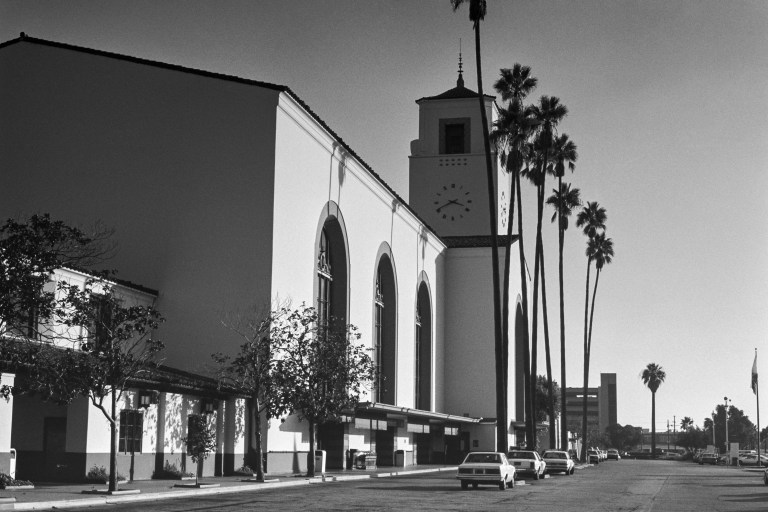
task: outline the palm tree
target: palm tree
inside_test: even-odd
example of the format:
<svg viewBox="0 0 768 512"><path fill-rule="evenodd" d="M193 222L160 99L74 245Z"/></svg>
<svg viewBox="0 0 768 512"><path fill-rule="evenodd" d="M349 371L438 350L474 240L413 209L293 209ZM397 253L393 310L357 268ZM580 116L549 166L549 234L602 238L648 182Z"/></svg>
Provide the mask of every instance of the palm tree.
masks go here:
<svg viewBox="0 0 768 512"><path fill-rule="evenodd" d="M494 186L494 172L490 149L490 143L489 130L483 91L480 36L480 22L484 19L487 9L486 0L468 0L469 6L469 18L472 23L475 36L475 50L479 108L480 108L487 176L488 200L490 215L490 222L492 258L492 271L494 315L496 390L497 434L497 446L499 450L506 450L508 425L506 407L505 377L503 373L503 350L501 316L501 304L499 274L497 221L496 212L496 202ZM451 0L452 7L455 12L466 0Z"/></svg>
<svg viewBox="0 0 768 512"><path fill-rule="evenodd" d="M590 354L590 349L588 333L590 272L594 254L592 252L593 246L588 242L586 253L588 263L586 281L585 316L584 325L584 355L583 386L582 415L582 436L583 442L581 458L586 461L587 435L587 391L588 385ZM577 217L577 227L581 228L590 241L600 232L604 230L607 217L605 209L599 206L598 202L588 202L586 206L582 208Z"/></svg>
<svg viewBox="0 0 768 512"><path fill-rule="evenodd" d="M606 238L604 233L597 233L594 237L590 239L588 251L592 253L592 258L595 262L596 273L595 282L592 295L592 302L590 314L590 321L588 337L588 350L591 354L591 343L594 311L596 292L601 271L605 264L611 264L614 254L612 238Z"/></svg>
<svg viewBox="0 0 768 512"><path fill-rule="evenodd" d="M581 205L580 192L578 188L571 189L568 183L563 184L559 175L559 188L553 191L553 195L548 198L547 203L556 210L552 217L552 223L558 218L559 252L559 272L561 347L561 448L568 448L568 428L565 420L567 412L566 405L566 366L565 343L564 295L563 261L564 233L568 228L569 218L576 207ZM575 144L574 151L573 160L575 160Z"/></svg>
<svg viewBox="0 0 768 512"><path fill-rule="evenodd" d="M666 374L662 367L655 363L649 363L643 371L640 376L644 384L652 392L652 417L651 426L652 432L651 441L651 451L652 457L655 457L656 444L655 439L655 396L656 392L660 386L665 380Z"/></svg>
<svg viewBox="0 0 768 512"><path fill-rule="evenodd" d="M519 182L519 174L523 159L523 150L534 130L536 123L532 116L532 108L523 106L522 102L537 83L537 79L530 76L530 68L516 63L511 70L507 68L501 70L500 77L495 84L495 88L501 95L503 100L511 100L507 108L501 107L491 137L501 158L501 164L512 176L509 195L510 199L507 226L507 244L505 254L502 317L503 349L504 358L503 371L505 379L508 375L509 319L509 270L511 262L511 248L516 192ZM526 411L533 406L533 393L530 388L529 367L527 282L525 278L525 266L522 221L522 207L518 199L518 240L521 274L524 351L523 355L524 381L524 402ZM532 410L526 414L531 419ZM536 428L532 419L531 428ZM505 394L508 387L505 383Z"/></svg>
<svg viewBox="0 0 768 512"><path fill-rule="evenodd" d="M535 380L537 373L538 327L538 305L539 277L543 271L543 257L542 224L543 219L545 180L549 165L550 153L558 124L567 115L568 111L565 105L561 104L557 97L543 96L533 110L534 117L539 121L539 130L532 147L534 160L533 167L529 169L528 175L536 187L537 193L537 220L534 268L534 279L531 348L531 387L535 389ZM545 350L549 353L548 328L545 332ZM548 367L548 377L552 382L551 363ZM542 298L545 293L542 286ZM546 310L543 315L546 319Z"/></svg>

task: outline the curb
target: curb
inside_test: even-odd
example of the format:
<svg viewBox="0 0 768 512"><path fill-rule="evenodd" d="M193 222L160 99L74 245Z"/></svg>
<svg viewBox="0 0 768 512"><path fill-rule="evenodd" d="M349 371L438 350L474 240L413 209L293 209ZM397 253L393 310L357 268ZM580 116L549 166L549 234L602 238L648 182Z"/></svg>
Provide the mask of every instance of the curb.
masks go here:
<svg viewBox="0 0 768 512"><path fill-rule="evenodd" d="M240 484L226 487L185 489L177 488L173 491L157 492L116 496L102 496L90 498L39 502L16 502L11 510L38 510L75 508L101 506L147 501L164 500L195 496L203 496L244 492L255 492L265 489L271 489L279 487L293 487L305 485L381 478L448 471L456 471L458 466L416 470L410 470L358 475L326 475L309 478L301 478L282 481L274 481L267 483Z"/></svg>

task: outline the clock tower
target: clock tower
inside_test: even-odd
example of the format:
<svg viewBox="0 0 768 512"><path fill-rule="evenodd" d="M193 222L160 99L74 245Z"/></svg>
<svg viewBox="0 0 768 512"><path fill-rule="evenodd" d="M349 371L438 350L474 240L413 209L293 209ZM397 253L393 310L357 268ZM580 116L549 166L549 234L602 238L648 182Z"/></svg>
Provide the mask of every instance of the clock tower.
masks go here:
<svg viewBox="0 0 768 512"><path fill-rule="evenodd" d="M481 117L478 107L477 93L464 86L460 60L459 65L459 76L455 87L435 96L424 97L416 101L419 106L419 138L411 142L411 154L409 158L409 203L428 224L441 236L490 235L487 183ZM509 201L509 177L501 168L497 156L493 152L495 190L499 234L505 234ZM494 96L484 95L484 101L490 130L496 115Z"/></svg>

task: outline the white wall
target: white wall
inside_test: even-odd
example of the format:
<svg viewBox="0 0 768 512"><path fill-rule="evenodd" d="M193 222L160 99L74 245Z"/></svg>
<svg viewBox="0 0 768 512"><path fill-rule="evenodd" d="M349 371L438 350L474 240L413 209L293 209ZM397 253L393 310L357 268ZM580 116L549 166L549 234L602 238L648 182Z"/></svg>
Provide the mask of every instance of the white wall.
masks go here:
<svg viewBox="0 0 768 512"><path fill-rule="evenodd" d="M416 217L350 155L345 152L292 98L283 94L278 108L275 174L275 201L272 288L273 297L291 298L295 306L302 302L314 305L315 259L318 227L325 217L324 208L331 202L338 206L347 233L349 266L349 321L359 327L364 344L372 348L373 316L373 299L378 250L383 242L391 248L398 295L397 314L396 403L404 407L413 407L414 394L415 350L414 340L417 287L422 271L429 277L434 327L439 321L437 303L440 291L437 259L445 247L434 235L425 230ZM269 449L280 451L303 445L300 432L294 432L289 423L270 433ZM433 343L439 347L442 330L433 328ZM436 367L432 373L436 388L440 373ZM433 359L438 363L439 350L433 350Z"/></svg>

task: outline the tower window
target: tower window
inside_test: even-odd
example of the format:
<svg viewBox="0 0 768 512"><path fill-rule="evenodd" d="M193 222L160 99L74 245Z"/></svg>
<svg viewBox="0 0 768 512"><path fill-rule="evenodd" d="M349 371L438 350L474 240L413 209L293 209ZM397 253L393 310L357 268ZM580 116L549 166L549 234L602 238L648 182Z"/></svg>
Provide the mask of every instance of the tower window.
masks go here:
<svg viewBox="0 0 768 512"><path fill-rule="evenodd" d="M470 152L470 118L459 118L457 119L440 119L440 154L462 154Z"/></svg>

